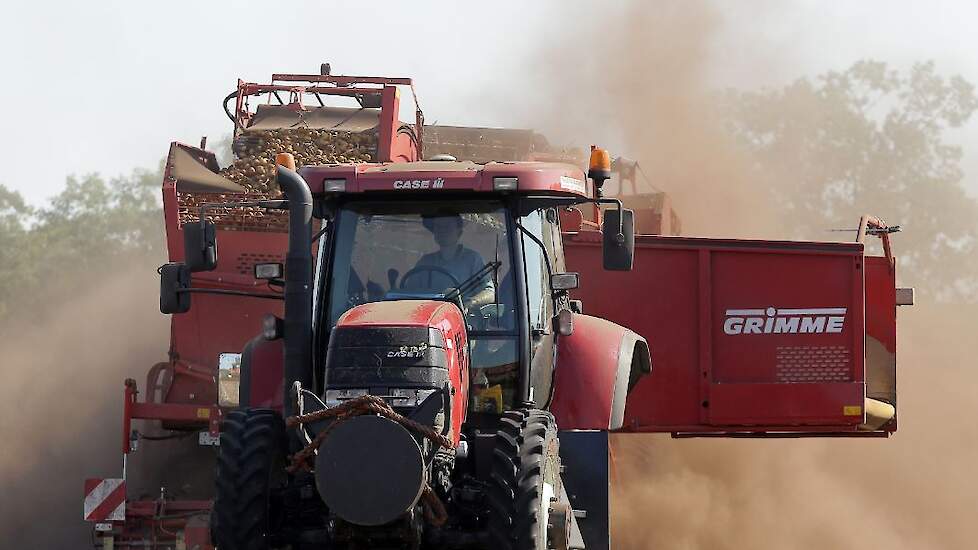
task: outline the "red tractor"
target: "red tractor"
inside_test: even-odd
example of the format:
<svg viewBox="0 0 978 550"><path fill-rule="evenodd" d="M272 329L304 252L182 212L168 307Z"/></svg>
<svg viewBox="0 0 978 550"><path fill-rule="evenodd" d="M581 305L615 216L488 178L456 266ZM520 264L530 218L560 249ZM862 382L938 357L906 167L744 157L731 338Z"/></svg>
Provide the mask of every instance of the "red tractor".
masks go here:
<svg viewBox="0 0 978 550"><path fill-rule="evenodd" d="M551 408L555 396L580 393L587 401L571 405L590 418L602 417L605 429L621 428L626 391L652 368L645 338L598 317L579 320L577 329L568 292L578 287L578 274L565 271L558 210L585 203L608 203L616 207L605 212L604 268L631 270L634 239L632 213L614 200L595 199L595 190L611 175L608 163L594 165L590 183L579 169L562 164L431 161L405 164L372 164L305 167L300 174L280 166L277 179L286 199L258 201L263 208L288 208L289 246L285 264L256 264L258 276L283 285L284 317L266 316L263 336L246 347L241 360L240 407L223 419L212 525L214 541L220 549L274 547L305 543L347 547L514 548L583 547L585 541L563 482L560 445L572 454L577 446L598 444L590 452L607 457L605 437L575 445L561 437ZM163 313L184 313L190 309L192 288L190 273L217 267L214 224L205 220L186 225L186 263L169 263L161 269ZM614 372L612 383L581 386L581 380L566 380L574 388L560 389L556 369L590 369ZM603 365L578 364L574 357L557 358L571 338L611 362ZM309 247L318 241L320 260L314 270ZM324 224L314 232L317 216Z"/></svg>
<svg viewBox="0 0 978 550"><path fill-rule="evenodd" d="M90 517L101 522L99 541L116 547L321 548L609 548L608 431L665 432L680 436L885 436L895 431L895 306L912 301L908 291L896 288L887 225L865 217L856 243L748 241L636 235L635 220L653 219L600 192L612 173L608 153L594 148L587 173L572 164L534 161L472 162L447 157L421 162L421 126L397 125L395 79L302 75L312 86L285 85L296 96L349 95L361 103L361 109L306 115L300 102L265 110L264 116L339 124L373 115L380 163L307 165L297 171L289 154L276 158L276 181L283 194L247 195L219 175L214 157L201 149L173 144L163 192L171 262L161 267L161 312L175 314L172 359L151 376L148 400L137 403L135 383L127 383L124 452L133 450L132 418L157 419L172 433L200 431L199 443L219 446L213 498L132 500L117 517ZM882 237L885 256L865 256L862 239L868 233ZM264 117L235 117L243 136ZM458 129L434 128L425 133L456 136ZM471 128L470 137L491 135L491 130Z"/></svg>

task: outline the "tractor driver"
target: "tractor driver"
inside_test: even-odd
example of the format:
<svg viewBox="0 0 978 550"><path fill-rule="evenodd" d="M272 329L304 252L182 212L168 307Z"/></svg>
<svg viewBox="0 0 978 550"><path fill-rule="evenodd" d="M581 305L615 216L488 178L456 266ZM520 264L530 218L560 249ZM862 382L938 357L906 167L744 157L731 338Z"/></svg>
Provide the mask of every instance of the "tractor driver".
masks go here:
<svg viewBox="0 0 978 550"><path fill-rule="evenodd" d="M435 242L438 247L437 251L423 255L417 262L415 267L432 267L447 271L457 280L453 281L442 273L435 271L418 277L425 281L430 274L431 286L437 288L450 288L460 284L473 283L463 292L462 301L468 307L478 307L492 302L494 289L491 272L483 274L480 281L468 281L487 265L479 253L459 243L464 227L464 221L458 213L423 217L422 222L425 228L432 233Z"/></svg>

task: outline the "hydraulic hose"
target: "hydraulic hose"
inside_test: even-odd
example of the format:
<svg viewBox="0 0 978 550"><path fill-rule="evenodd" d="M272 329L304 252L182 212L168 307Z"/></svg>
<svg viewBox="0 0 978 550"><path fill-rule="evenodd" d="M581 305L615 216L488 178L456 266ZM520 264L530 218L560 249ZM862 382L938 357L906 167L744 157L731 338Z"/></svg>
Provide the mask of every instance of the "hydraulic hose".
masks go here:
<svg viewBox="0 0 978 550"><path fill-rule="evenodd" d="M302 177L294 171L279 165L277 169L277 182L288 200L289 218L289 243L285 268L284 341L284 382L283 395L284 417L295 416L295 401L291 397L292 387L297 380L305 388L311 388L313 375L312 354L312 258L310 253L312 234L312 197L309 187Z"/></svg>

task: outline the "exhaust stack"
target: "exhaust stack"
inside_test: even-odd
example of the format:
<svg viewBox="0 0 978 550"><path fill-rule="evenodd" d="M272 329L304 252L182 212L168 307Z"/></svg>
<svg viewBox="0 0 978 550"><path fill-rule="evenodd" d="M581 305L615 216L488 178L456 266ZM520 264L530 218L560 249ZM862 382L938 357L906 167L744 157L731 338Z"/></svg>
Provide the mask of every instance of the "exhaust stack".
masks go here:
<svg viewBox="0 0 978 550"><path fill-rule="evenodd" d="M284 357L284 374L283 413L286 418L295 415L295 400L290 397L294 382L299 381L303 388L310 388L312 384L312 262L310 251L312 236L312 196L308 185L298 173L284 166L282 161L277 167L277 182L288 200L289 218L289 240L285 272L284 337L285 348Z"/></svg>

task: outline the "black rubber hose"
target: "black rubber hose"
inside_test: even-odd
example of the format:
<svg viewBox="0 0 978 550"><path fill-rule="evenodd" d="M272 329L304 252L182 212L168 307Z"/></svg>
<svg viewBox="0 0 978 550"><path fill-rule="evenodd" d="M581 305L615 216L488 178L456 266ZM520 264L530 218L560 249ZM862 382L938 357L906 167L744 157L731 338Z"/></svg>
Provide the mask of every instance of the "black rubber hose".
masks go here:
<svg viewBox="0 0 978 550"><path fill-rule="evenodd" d="M305 180L296 172L279 165L277 169L277 182L288 200L289 218L289 244L286 260L285 274L284 335L284 418L296 415L292 387L295 381L299 381L304 389L312 388L313 371L312 358L312 257L310 252L312 233L312 212L313 206L311 192Z"/></svg>
<svg viewBox="0 0 978 550"><path fill-rule="evenodd" d="M233 98L237 97L239 91L235 91L226 96L223 102L223 107L226 114L231 121L237 126L237 121L234 114L233 115L228 107L228 102Z"/></svg>

